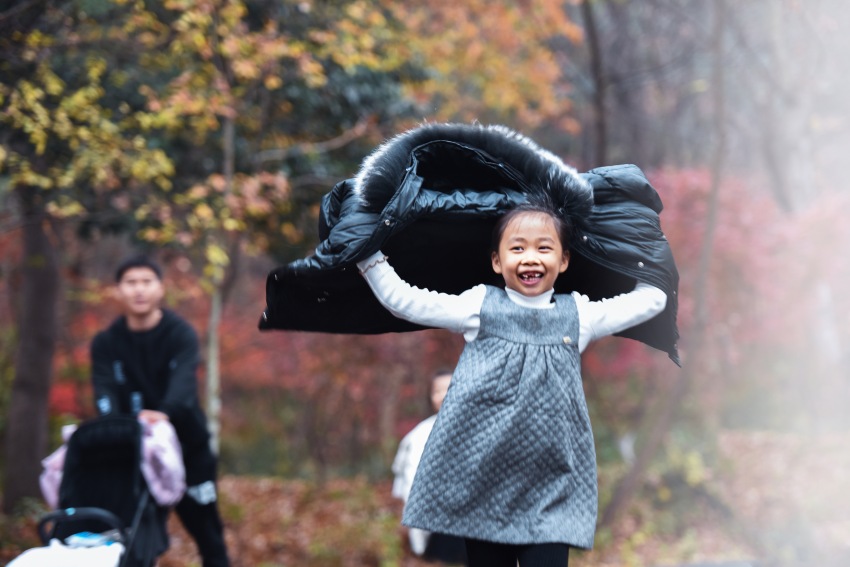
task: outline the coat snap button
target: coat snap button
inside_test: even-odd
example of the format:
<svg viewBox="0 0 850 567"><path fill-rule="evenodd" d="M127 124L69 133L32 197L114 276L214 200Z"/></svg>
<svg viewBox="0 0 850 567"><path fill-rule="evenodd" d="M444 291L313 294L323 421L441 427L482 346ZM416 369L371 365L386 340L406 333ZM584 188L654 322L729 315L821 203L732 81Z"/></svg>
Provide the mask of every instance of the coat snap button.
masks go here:
<svg viewBox="0 0 850 567"><path fill-rule="evenodd" d="M384 222L384 223L386 226L390 226L391 225L391 221L388 219L387 218Z"/></svg>
<svg viewBox="0 0 850 567"><path fill-rule="evenodd" d="M587 235L583 235L585 236L582 236L582 240L583 242L587 242L588 239Z"/></svg>
<svg viewBox="0 0 850 567"><path fill-rule="evenodd" d="M568 336L564 336L566 337L563 337L563 342L568 345L572 343L572 339Z"/></svg>
<svg viewBox="0 0 850 567"><path fill-rule="evenodd" d="M642 268L644 267L644 263L642 262L638 262L638 267Z"/></svg>

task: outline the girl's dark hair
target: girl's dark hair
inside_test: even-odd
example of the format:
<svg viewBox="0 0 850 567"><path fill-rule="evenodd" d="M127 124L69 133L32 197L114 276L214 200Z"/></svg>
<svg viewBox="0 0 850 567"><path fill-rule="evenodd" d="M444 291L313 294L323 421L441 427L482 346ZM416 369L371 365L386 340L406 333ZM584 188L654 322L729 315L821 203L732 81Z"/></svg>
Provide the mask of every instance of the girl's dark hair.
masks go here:
<svg viewBox="0 0 850 567"><path fill-rule="evenodd" d="M554 211L547 207L531 204L521 204L508 211L498 219L493 229L491 237L491 252L498 252L500 242L506 228L510 221L521 214L532 213L547 215L553 220L557 232L563 249L566 252L570 250L571 238L573 230L572 223L567 219L555 213Z"/></svg>
<svg viewBox="0 0 850 567"><path fill-rule="evenodd" d="M136 268L149 268L155 273L158 279L162 279L162 271L160 267L155 261L144 255L138 255L125 260L117 267L115 274L115 281L116 283L120 282L126 272L131 269Z"/></svg>

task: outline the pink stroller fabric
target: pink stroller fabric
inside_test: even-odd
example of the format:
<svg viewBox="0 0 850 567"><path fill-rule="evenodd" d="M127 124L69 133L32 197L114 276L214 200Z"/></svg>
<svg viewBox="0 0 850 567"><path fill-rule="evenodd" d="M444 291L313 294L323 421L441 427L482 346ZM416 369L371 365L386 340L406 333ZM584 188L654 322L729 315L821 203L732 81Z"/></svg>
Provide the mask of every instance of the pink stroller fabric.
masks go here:
<svg viewBox="0 0 850 567"><path fill-rule="evenodd" d="M139 420L143 428L141 470L153 498L161 506L172 506L179 502L186 490L185 471L181 448L173 426L167 421L160 421L152 424ZM44 497L49 506L54 509L58 506L58 498L67 447L67 442L76 430L77 425L67 425L62 428L63 445L42 461L43 471L40 477L40 486Z"/></svg>

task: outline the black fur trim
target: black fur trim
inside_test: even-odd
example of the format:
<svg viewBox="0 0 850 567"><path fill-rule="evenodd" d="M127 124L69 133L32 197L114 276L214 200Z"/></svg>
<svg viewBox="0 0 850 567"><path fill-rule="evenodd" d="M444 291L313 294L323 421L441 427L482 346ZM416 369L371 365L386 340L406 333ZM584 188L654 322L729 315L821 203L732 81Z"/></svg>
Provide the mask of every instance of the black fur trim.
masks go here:
<svg viewBox="0 0 850 567"><path fill-rule="evenodd" d="M579 222L590 214L593 206L593 192L589 183L572 167L525 136L504 126L454 123L435 123L420 126L389 139L365 159L355 179L355 191L361 199L365 208L372 211L380 211L395 193L405 176L412 151L419 146L434 141L451 141L478 149L499 161L510 165L522 175L530 191L527 195L529 202L549 208L563 216Z"/></svg>

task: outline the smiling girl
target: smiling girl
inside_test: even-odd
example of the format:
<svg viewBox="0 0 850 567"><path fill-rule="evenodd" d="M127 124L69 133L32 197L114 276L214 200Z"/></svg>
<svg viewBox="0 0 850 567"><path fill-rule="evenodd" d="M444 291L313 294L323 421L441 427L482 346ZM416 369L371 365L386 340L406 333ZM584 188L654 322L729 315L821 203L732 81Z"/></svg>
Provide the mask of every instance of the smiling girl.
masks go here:
<svg viewBox="0 0 850 567"><path fill-rule="evenodd" d="M569 237L571 229L566 220L543 207L520 206L506 213L494 227L491 256L493 270L504 278L505 289L481 284L456 296L412 287L400 278L380 251L357 264L380 303L397 317L426 326L443 328L462 334L466 342L441 411L427 443L404 512L404 525L465 538L470 567L542 567L567 565L569 547L592 548L597 512L596 460L591 427L581 382L580 354L590 342L647 321L664 310L667 294L655 287L639 281L632 292L596 302L578 294L554 295L554 283L569 265Z"/></svg>

